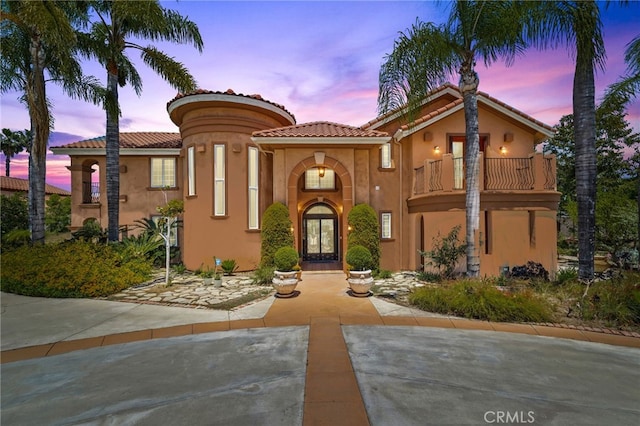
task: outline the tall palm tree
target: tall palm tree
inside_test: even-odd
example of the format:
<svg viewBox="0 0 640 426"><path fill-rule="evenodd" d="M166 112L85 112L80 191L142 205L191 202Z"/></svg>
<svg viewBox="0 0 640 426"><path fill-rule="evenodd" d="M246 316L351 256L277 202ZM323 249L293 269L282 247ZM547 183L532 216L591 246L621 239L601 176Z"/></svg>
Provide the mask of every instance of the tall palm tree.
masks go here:
<svg viewBox="0 0 640 426"><path fill-rule="evenodd" d="M528 38L539 47L546 48L566 44L575 57L575 69L573 87L573 104L576 177L576 194L578 209L578 237L579 279L588 282L594 279L596 181L596 160L595 89L594 74L597 69L604 69L606 56L602 34L602 25L598 3L592 0L577 0L573 1L559 1L529 2Z"/></svg>
<svg viewBox="0 0 640 426"><path fill-rule="evenodd" d="M53 1L3 1L1 8L1 35L0 88L2 92L17 91L21 94L20 100L26 105L29 113L32 136L28 149L30 153L29 170L29 211L31 238L33 243L44 243L45 233L45 188L47 144L52 124L50 106L46 96L46 81L52 81L60 85L69 96L96 102L102 95L95 80L90 77L84 77L74 54L75 38L73 23L82 19L84 15L77 2Z"/></svg>
<svg viewBox="0 0 640 426"><path fill-rule="evenodd" d="M0 134L0 148L5 156L5 176L10 177L10 160L16 155L29 148L32 137L30 130L14 131L7 128L3 128Z"/></svg>
<svg viewBox="0 0 640 426"><path fill-rule="evenodd" d="M92 24L89 33L81 37L82 50L86 56L95 58L107 70L107 90L111 101L115 103L115 108L106 107L106 171L108 226L108 239L116 242L119 238L119 127L118 88L130 84L139 96L142 90L142 82L138 73L125 51L131 49L139 51L143 62L179 91L188 92L196 89L196 82L183 65L153 46L143 46L132 40L148 39L152 41L167 41L180 44L191 43L201 52L203 44L197 25L175 11L164 9L158 1L99 0L89 2L97 18Z"/></svg>
<svg viewBox="0 0 640 426"><path fill-rule="evenodd" d="M386 56L380 72L378 105L381 113L400 108L406 107L410 119L428 93L457 73L459 77L458 87L463 97L466 133L465 147L467 276L479 276L480 259L475 242L479 227L480 200L479 191L479 143L477 94L479 78L475 70L476 59L482 59L486 66L502 58L510 65L517 54L523 51L525 47L522 36L521 4L514 2L460 1L453 2L447 24L441 25L417 22L395 42L393 52Z"/></svg>

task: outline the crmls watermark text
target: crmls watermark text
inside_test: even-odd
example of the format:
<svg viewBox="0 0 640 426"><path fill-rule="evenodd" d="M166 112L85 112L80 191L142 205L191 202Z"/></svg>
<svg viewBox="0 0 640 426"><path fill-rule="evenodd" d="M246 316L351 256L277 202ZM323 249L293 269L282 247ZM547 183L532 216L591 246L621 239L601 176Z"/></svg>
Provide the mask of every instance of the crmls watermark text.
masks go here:
<svg viewBox="0 0 640 426"><path fill-rule="evenodd" d="M488 411L484 413L484 421L491 424L495 423L496 424L527 424L535 422L535 412L531 411L516 411L512 412L508 411L498 411Z"/></svg>

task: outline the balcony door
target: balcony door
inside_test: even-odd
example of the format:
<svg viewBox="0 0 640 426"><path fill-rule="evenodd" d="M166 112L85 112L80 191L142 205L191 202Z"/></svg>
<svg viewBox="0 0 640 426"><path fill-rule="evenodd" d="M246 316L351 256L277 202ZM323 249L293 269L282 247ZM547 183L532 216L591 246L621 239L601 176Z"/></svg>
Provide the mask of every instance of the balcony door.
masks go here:
<svg viewBox="0 0 640 426"><path fill-rule="evenodd" d="M338 222L337 215L333 209L324 203L315 204L305 211L302 222L303 240L303 260L307 261L326 262L338 260Z"/></svg>
<svg viewBox="0 0 640 426"><path fill-rule="evenodd" d="M464 157L466 141L466 137L464 135L460 136L449 136L449 153L453 155L454 179L454 189L464 189L465 172L464 163ZM488 138L486 135L480 135L479 139L480 147L480 152L484 152L485 146L487 142Z"/></svg>

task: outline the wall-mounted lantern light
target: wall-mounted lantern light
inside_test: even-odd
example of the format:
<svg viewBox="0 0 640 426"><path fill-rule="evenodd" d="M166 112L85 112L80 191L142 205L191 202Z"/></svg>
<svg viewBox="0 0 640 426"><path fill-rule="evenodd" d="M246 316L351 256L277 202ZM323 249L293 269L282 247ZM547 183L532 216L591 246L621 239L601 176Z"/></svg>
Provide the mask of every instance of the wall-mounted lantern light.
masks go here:
<svg viewBox="0 0 640 426"><path fill-rule="evenodd" d="M503 156L504 155L507 153L507 148L505 146L501 146L500 148L500 152Z"/></svg>
<svg viewBox="0 0 640 426"><path fill-rule="evenodd" d="M326 168L323 166L319 166L318 169L318 173L320 178L324 177L325 176L325 172Z"/></svg>
<svg viewBox="0 0 640 426"><path fill-rule="evenodd" d="M436 154L440 154L440 147L436 145L433 150L434 150L435 155Z"/></svg>

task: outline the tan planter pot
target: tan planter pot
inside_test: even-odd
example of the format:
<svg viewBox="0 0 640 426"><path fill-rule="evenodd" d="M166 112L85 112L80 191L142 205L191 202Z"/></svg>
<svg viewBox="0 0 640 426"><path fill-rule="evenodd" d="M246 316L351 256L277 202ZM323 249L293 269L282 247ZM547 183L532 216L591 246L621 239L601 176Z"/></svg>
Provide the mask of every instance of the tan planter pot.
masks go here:
<svg viewBox="0 0 640 426"><path fill-rule="evenodd" d="M348 282L351 290L351 295L355 297L367 297L371 295L370 290L373 284L373 279L371 276L371 270L361 271L355 271L351 270L349 274Z"/></svg>
<svg viewBox="0 0 640 426"><path fill-rule="evenodd" d="M276 297L283 298L288 298L297 295L297 293L295 290L298 284L297 271L286 272L276 271L274 273L274 277L272 281L272 285L276 291Z"/></svg>

